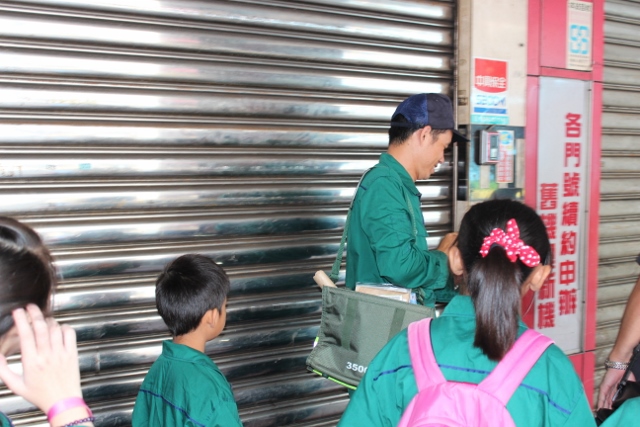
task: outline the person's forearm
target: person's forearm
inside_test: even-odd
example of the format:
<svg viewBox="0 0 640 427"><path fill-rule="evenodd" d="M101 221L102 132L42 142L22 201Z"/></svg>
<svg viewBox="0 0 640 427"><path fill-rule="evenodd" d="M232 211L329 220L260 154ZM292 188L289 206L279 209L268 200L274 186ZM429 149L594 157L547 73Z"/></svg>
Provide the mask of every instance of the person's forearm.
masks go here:
<svg viewBox="0 0 640 427"><path fill-rule="evenodd" d="M632 349L640 343L640 277L639 277L634 288L631 293L627 303L621 323L620 329L613 348L610 354L609 359L613 361L624 362L628 362L632 355Z"/></svg>
<svg viewBox="0 0 640 427"><path fill-rule="evenodd" d="M398 256L400 251L393 253L377 252L377 261L379 266L386 266L386 268L380 268L380 275L394 285L412 289L422 287L433 289L440 289L444 287L447 281L449 272L446 254L436 250L425 251L412 247L412 249L402 256Z"/></svg>

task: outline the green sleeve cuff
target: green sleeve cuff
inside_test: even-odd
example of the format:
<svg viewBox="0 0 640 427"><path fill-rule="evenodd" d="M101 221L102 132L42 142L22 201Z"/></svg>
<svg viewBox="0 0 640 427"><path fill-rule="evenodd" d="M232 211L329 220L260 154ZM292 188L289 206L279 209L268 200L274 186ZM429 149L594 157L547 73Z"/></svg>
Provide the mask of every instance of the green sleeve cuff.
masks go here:
<svg viewBox="0 0 640 427"><path fill-rule="evenodd" d="M434 291L435 297L436 302L445 303L450 302L457 294L458 296L458 291L455 287L453 277L450 273L446 282L445 287Z"/></svg>
<svg viewBox="0 0 640 427"><path fill-rule="evenodd" d="M446 254L437 250L432 250L429 255L434 259L432 264L434 277L430 285L423 285L418 290L418 301L424 305L430 307L435 307L435 302L448 302L458 293L454 288L454 283L448 267L448 260Z"/></svg>

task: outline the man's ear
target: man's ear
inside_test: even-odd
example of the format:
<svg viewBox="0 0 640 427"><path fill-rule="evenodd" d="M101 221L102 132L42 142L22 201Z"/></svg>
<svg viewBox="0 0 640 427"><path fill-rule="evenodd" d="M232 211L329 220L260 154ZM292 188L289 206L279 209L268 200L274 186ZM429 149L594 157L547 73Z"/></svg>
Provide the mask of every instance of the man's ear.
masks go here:
<svg viewBox="0 0 640 427"><path fill-rule="evenodd" d="M449 265L451 271L455 276L459 276L463 275L464 271L464 266L462 261L462 257L459 249L456 244L449 248L447 255L448 255Z"/></svg>
<svg viewBox="0 0 640 427"><path fill-rule="evenodd" d="M535 267L527 280L525 284L527 288L534 292L536 292L541 289L542 286L549 275L551 271L551 266L539 264Z"/></svg>
<svg viewBox="0 0 640 427"><path fill-rule="evenodd" d="M430 140L432 128L429 124L419 130L419 139L421 144L427 142L431 142L431 138Z"/></svg>

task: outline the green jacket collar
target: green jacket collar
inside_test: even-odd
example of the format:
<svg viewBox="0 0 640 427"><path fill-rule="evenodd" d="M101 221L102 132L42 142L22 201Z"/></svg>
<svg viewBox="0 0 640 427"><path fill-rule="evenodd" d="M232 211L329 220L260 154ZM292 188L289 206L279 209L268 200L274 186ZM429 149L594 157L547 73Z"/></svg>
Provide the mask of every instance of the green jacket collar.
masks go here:
<svg viewBox="0 0 640 427"><path fill-rule="evenodd" d="M418 190L412 178L404 167L391 155L387 153L382 153L380 157L380 164L388 167L398 175L402 183L409 192L421 198L421 194Z"/></svg>
<svg viewBox="0 0 640 427"><path fill-rule="evenodd" d="M180 344L177 344L170 340L165 340L163 343L163 355L167 357L176 359L187 362L213 365L212 360L205 354L188 346Z"/></svg>
<svg viewBox="0 0 640 427"><path fill-rule="evenodd" d="M475 309L471 297L467 295L457 295L452 298L443 311L441 317L449 316L462 317L471 317L475 325ZM520 330L526 329L528 328L524 322L519 318L518 324Z"/></svg>

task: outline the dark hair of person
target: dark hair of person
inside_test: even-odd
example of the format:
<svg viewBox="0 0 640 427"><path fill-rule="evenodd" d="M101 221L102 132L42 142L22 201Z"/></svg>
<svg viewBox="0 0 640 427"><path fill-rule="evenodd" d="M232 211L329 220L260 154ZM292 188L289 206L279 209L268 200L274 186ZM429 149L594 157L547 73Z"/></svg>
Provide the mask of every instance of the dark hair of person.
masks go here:
<svg viewBox="0 0 640 427"><path fill-rule="evenodd" d="M52 257L39 236L33 229L12 218L0 216L0 336L6 334L13 326L12 311L18 308L22 308L31 303L37 305L45 315L49 314L50 297L56 284L56 272L52 262Z"/></svg>
<svg viewBox="0 0 640 427"><path fill-rule="evenodd" d="M506 230L506 224L511 219L515 219L520 233L520 239L538 253L543 264L548 265L551 260L550 244L545 225L535 211L522 203L510 200L491 200L473 206L465 215L462 221L458 236L458 244L466 274L466 289L471 296L476 312L476 329L474 345L482 350L490 359L499 361L513 345L517 337L521 300L521 286L533 270L518 259L514 262L509 261L504 248L496 244L491 247L486 257L482 257L480 250L485 238L496 228Z"/></svg>
<svg viewBox="0 0 640 427"><path fill-rule="evenodd" d="M197 328L206 312L213 309L221 311L230 287L229 279L225 271L210 258L199 254L186 254L176 259L167 265L156 281L156 306L160 315L174 338L192 331Z"/></svg>
<svg viewBox="0 0 640 427"><path fill-rule="evenodd" d="M399 145L405 142L412 134L418 130L423 128L424 126L403 127L401 126L391 126L388 131L389 137L389 145ZM449 129L432 129L430 133L431 133L432 138L436 139L440 134L444 133ZM404 123L408 123L408 120L401 114L397 114L393 119L394 122Z"/></svg>

